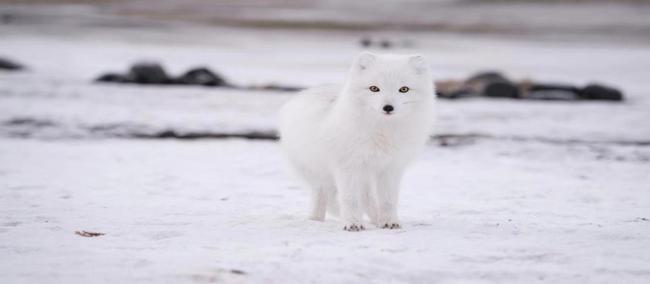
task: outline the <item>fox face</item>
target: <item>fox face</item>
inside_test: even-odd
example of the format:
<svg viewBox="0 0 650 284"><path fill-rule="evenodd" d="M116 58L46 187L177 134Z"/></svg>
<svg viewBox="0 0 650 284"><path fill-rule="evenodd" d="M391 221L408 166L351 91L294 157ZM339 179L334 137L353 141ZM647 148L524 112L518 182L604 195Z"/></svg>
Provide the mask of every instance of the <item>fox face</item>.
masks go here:
<svg viewBox="0 0 650 284"><path fill-rule="evenodd" d="M371 115L379 116L388 119L395 119L411 115L423 108L430 107L429 102L434 99L433 81L431 77L428 64L422 56L416 55L380 55L364 52L355 60L349 74L345 94L354 105L357 111L367 112Z"/></svg>

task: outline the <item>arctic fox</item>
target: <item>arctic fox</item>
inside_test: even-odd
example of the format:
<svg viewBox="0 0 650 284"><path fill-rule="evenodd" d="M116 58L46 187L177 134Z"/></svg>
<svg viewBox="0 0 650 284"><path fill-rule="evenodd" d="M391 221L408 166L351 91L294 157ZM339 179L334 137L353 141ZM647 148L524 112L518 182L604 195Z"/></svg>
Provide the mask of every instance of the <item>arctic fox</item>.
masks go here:
<svg viewBox="0 0 650 284"><path fill-rule="evenodd" d="M433 108L435 100L433 83L428 64L423 57L416 55L380 55L364 52L357 57L350 70L345 84L341 87L321 87L308 90L290 100L281 110L279 126L281 145L287 156L291 167L312 191L311 219L323 221L328 210L334 215L340 215L345 222L344 230L353 231L364 230L363 217L365 213L372 223L382 228L395 229L400 228L397 211L399 184L405 168L421 149L429 136L433 120Z"/></svg>

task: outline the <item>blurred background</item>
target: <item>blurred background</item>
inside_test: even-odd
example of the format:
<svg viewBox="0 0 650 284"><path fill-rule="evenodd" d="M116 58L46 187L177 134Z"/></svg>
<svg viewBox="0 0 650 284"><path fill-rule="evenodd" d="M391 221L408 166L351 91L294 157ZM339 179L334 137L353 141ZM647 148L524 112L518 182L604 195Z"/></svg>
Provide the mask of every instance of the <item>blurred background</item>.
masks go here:
<svg viewBox="0 0 650 284"><path fill-rule="evenodd" d="M37 93L45 88L53 95L47 99L67 106L61 110L27 99L3 104L1 131L10 136L143 136L187 132L274 132L273 115L279 104L294 91L316 85L342 82L351 59L362 50L391 53L421 53L430 60L439 95L446 98L485 96L571 101L585 99L624 100L630 104L524 104L507 101L455 103L441 109L439 129L443 134L466 134L555 137L565 139L602 140L642 140L647 138L646 111L638 108L646 103L646 68L650 62L647 45L650 34L650 1L488 1L466 0L412 1L160 1L5 1L0 7L2 41L0 45L0 56L9 63L25 67L21 72L2 71L2 99L8 99L8 94ZM110 83L143 83L152 85L145 88L129 84L93 84L96 79ZM612 115L597 124L591 115L602 114L605 110ZM51 122L51 127L34 127L23 119L41 122ZM182 88L178 85L209 85L223 88ZM495 80L510 85L486 89ZM471 116L483 116L480 122L464 123ZM603 88L584 90L591 83ZM75 93L77 100L61 100ZM19 107L19 103L29 104L29 110ZM539 115L527 116L532 111L539 111ZM109 99L124 102L108 104ZM191 106L178 105L177 99Z"/></svg>
<svg viewBox="0 0 650 284"><path fill-rule="evenodd" d="M645 281L648 275L648 211L650 199L650 0L383 0L377 1L235 0L0 0L0 256L0 283L36 282L46 279L58 282L291 282L301 278L316 282L361 282L374 281L423 282L440 281L520 283L547 279L558 283ZM305 221L308 196L284 170L283 159L276 144L276 114L280 106L300 90L311 86L342 83L352 59L364 49L379 53L420 53L430 61L438 97L436 129L424 154L405 178L402 215L405 231L389 234L376 230L358 239L343 237L335 220L321 224ZM72 232L86 230L100 235Z"/></svg>

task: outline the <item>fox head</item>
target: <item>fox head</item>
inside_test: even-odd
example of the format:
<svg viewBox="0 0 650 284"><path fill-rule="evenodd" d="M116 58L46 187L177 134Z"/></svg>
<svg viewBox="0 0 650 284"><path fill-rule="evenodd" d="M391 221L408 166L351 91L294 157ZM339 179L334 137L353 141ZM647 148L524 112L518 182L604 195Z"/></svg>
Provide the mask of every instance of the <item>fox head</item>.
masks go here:
<svg viewBox="0 0 650 284"><path fill-rule="evenodd" d="M433 81L429 69L429 65L423 57L418 55L381 55L363 52L355 60L350 70L344 93L345 99L351 101L358 111L364 111L389 119L395 119L417 113L423 108L431 107L431 103L434 98Z"/></svg>

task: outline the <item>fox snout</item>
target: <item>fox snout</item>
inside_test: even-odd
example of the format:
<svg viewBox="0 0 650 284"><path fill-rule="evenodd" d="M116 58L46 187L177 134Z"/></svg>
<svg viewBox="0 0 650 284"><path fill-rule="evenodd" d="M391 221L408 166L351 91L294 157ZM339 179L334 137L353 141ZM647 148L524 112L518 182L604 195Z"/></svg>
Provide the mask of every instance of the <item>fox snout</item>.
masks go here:
<svg viewBox="0 0 650 284"><path fill-rule="evenodd" d="M394 108L391 104L388 104L384 105L382 109L386 115L390 115L394 110Z"/></svg>

